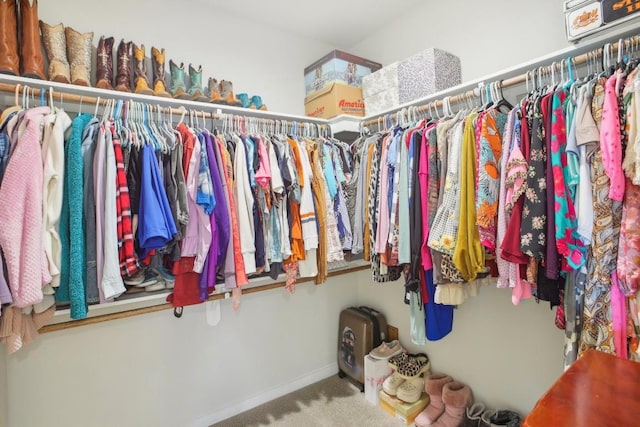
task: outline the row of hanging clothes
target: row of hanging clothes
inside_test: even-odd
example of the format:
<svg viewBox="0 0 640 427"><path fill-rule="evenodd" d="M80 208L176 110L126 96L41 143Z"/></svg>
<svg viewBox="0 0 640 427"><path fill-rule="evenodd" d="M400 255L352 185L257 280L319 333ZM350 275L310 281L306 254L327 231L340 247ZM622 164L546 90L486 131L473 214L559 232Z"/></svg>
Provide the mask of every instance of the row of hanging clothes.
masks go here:
<svg viewBox="0 0 640 427"><path fill-rule="evenodd" d="M286 289L293 293L297 277L315 277L316 284L326 281L328 263L344 260L344 251L352 248L352 234L344 186L350 179L352 170L349 146L325 135L313 125L227 116L218 128L212 119L212 128L207 130L204 113L189 111L189 124L184 109L177 125L173 126L173 113L165 114L161 108L135 102L109 101L100 115L98 98L94 114L81 113L73 117L52 103L30 108L28 93L21 106L6 108L0 118L0 240L3 267L0 271L0 338L13 353L37 337L37 330L50 321L57 307L69 307L71 319L86 318L89 305L112 301L130 293L171 290L167 298L181 315L182 307L206 301L219 284L232 291L234 307L238 307L242 289L253 275L286 273Z"/></svg>
<svg viewBox="0 0 640 427"><path fill-rule="evenodd" d="M597 54L589 54L586 77L578 78L572 58L527 74L527 95L514 107L504 97L499 83L486 86L487 95L482 106L474 106L471 95L460 96L463 108L454 114L448 97L443 100L443 116L433 104L426 107L427 118L420 120L415 109L400 115L400 123L372 135L364 135L355 143L354 172L357 208L354 219L354 251L361 251L371 263L374 282L394 281L404 276L404 302L410 305L412 341L419 345L442 338L452 331L454 307L477 294L483 277L497 277L497 287L510 290L513 305L531 297L556 307L555 324L566 332L565 362L567 367L589 348L638 359L638 311L636 299L640 285L638 270L640 230L637 226L640 198L640 139L638 131L639 90L637 38L623 43L616 64L609 44L604 49L602 69L597 70Z"/></svg>

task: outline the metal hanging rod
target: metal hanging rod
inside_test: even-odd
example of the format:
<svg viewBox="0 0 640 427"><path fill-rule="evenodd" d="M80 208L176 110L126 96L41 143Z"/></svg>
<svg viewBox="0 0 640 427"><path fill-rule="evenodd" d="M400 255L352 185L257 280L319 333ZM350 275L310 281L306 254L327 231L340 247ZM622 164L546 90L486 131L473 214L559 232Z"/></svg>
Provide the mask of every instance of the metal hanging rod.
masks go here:
<svg viewBox="0 0 640 427"><path fill-rule="evenodd" d="M224 105L205 103L187 100L183 100L107 90L98 88L78 86L67 84L8 75L0 75L0 92L14 93L28 87L29 95L40 97L44 90L45 96L49 90L53 90L55 102L70 102L82 105L106 106L109 101L117 100L137 102L151 106L157 111L168 114L182 114L185 110L198 117L221 120L231 117L245 119L247 123L270 124L277 124L301 128L309 124L315 128L321 127L324 132L328 131L328 121L304 116L291 115Z"/></svg>
<svg viewBox="0 0 640 427"><path fill-rule="evenodd" d="M499 88L505 88L525 84L530 77L532 71L540 71L547 76L556 71L557 62L572 58L572 64L577 67L602 56L603 46L608 39L600 39L580 47L572 47L489 76L456 86L372 116L365 117L360 126L380 125L381 120L392 118L397 119L399 114L403 114L408 108L416 112L423 112L452 103L464 102L470 98L480 96L479 86L484 86L488 82L496 82ZM614 38L610 36L608 40L620 40L611 44L611 54L619 51L619 42L636 47L640 44L640 35L635 35L638 29L634 29L628 34ZM578 52L584 52L574 56Z"/></svg>

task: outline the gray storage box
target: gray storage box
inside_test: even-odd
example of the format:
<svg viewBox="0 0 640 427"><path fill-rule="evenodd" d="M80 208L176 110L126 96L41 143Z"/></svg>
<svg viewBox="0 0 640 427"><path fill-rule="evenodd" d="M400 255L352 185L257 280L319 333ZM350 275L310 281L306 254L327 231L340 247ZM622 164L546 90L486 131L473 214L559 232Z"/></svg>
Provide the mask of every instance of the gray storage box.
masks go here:
<svg viewBox="0 0 640 427"><path fill-rule="evenodd" d="M434 48L429 48L400 62L398 68L399 101L401 105L433 94L461 83L461 69L459 57L442 50Z"/></svg>

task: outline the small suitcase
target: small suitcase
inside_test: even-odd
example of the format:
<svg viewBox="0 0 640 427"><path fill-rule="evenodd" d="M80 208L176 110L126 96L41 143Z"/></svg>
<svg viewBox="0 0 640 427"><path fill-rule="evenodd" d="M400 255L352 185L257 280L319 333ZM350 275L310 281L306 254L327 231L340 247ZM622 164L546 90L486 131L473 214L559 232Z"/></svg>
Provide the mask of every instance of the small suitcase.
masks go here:
<svg viewBox="0 0 640 427"><path fill-rule="evenodd" d="M338 348L338 363L339 371L338 375L342 378L348 376L360 385L360 390L364 392L364 358L374 348L378 346L386 339L387 323L384 315L371 308L362 306L347 308L340 313Z"/></svg>

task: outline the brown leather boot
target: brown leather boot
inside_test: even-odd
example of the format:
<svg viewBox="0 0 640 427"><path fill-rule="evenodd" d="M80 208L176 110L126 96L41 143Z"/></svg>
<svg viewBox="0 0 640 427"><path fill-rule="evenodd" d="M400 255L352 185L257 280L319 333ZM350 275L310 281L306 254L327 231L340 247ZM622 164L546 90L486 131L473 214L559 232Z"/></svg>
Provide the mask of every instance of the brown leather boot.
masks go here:
<svg viewBox="0 0 640 427"><path fill-rule="evenodd" d="M144 45L141 45L140 49L134 42L133 46L134 72L135 93L149 95L153 95L153 90L149 87L149 83L147 75L147 71Z"/></svg>
<svg viewBox="0 0 640 427"><path fill-rule="evenodd" d="M212 103L216 103L220 104L222 100L218 81L214 78L209 78L208 81L208 88L209 102Z"/></svg>
<svg viewBox="0 0 640 427"><path fill-rule="evenodd" d="M62 23L52 26L40 21L40 27L44 46L48 61L48 78L52 81L64 83L70 83L70 66L67 58L66 47L66 40L64 28Z"/></svg>
<svg viewBox="0 0 640 427"><path fill-rule="evenodd" d="M114 38L101 36L97 49L96 72L96 87L103 89L113 90L112 80L113 82L113 50Z"/></svg>
<svg viewBox="0 0 640 427"><path fill-rule="evenodd" d="M19 62L17 24L17 15L16 0L0 0L0 73L15 75L19 75Z"/></svg>
<svg viewBox="0 0 640 427"><path fill-rule="evenodd" d="M153 95L164 97L171 97L171 95L167 92L164 77L165 79L165 60L166 56L164 47L160 51L153 46L151 50L152 56L153 87Z"/></svg>
<svg viewBox="0 0 640 427"><path fill-rule="evenodd" d="M38 4L37 0L20 0L20 9L21 31L20 45L21 61L21 75L25 77L35 78L45 80L46 78L44 70L44 65L39 28L38 11L37 13Z"/></svg>
<svg viewBox="0 0 640 427"><path fill-rule="evenodd" d="M126 92L131 92L131 58L132 42L126 42L122 39L117 50L117 61L116 90Z"/></svg>
<svg viewBox="0 0 640 427"><path fill-rule="evenodd" d="M65 32L67 47L67 54L69 59L70 65L71 82L75 85L86 86L91 86L91 60L92 48L93 32L85 33L81 33L70 27L66 27Z"/></svg>

